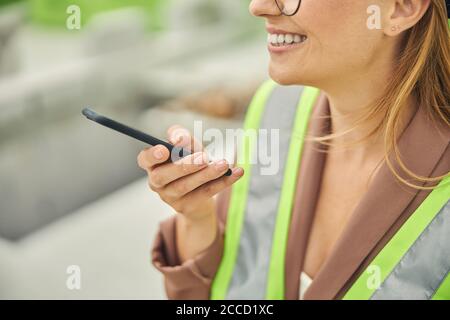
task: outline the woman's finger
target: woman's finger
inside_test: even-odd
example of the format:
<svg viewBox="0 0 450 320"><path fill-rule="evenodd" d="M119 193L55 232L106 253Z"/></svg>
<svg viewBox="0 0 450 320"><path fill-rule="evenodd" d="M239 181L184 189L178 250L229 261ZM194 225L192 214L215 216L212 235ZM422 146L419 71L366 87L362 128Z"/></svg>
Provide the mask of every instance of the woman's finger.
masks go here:
<svg viewBox="0 0 450 320"><path fill-rule="evenodd" d="M175 146L184 148L188 150L192 153L200 152L204 150L202 143L195 138L187 129L179 125L174 125L169 128L167 132L169 141Z"/></svg>
<svg viewBox="0 0 450 320"><path fill-rule="evenodd" d="M156 188L160 188L164 187L172 182L176 180L190 175L208 166L208 160L205 153L199 152L185 157L173 163L169 163L163 164L152 169L149 173L150 184Z"/></svg>
<svg viewBox="0 0 450 320"><path fill-rule="evenodd" d="M189 193L185 196L174 202L173 207L179 212L191 212L197 207L220 192L229 187L242 177L244 173L244 169L236 167L232 169L232 176L224 176L218 179L209 182L205 184L193 191Z"/></svg>
<svg viewBox="0 0 450 320"><path fill-rule="evenodd" d="M206 167L201 170L183 178L177 180L167 185L164 191L167 196L175 199L180 198L203 185L224 175L224 174L229 168L228 163L224 160L215 162L209 163Z"/></svg>
<svg viewBox="0 0 450 320"><path fill-rule="evenodd" d="M163 163L167 161L170 155L169 149L162 145L158 145L153 147L149 148L143 150L139 153L137 161L139 166L140 167L145 170L148 170L155 166L155 165Z"/></svg>

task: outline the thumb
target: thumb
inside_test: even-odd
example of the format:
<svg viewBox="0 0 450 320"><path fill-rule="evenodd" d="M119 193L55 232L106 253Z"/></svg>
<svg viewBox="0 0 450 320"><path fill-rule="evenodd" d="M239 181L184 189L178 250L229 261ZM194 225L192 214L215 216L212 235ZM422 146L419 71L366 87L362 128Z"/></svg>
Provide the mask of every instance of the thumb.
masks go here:
<svg viewBox="0 0 450 320"><path fill-rule="evenodd" d="M181 147L193 153L204 151L204 145L192 135L189 130L179 125L174 125L169 128L167 132L169 141L174 145L178 147Z"/></svg>

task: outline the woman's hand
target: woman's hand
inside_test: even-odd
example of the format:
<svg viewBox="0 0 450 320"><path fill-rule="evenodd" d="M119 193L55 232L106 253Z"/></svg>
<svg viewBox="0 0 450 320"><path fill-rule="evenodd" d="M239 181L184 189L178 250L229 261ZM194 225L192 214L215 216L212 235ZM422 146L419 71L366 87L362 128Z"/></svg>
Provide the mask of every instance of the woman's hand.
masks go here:
<svg viewBox="0 0 450 320"><path fill-rule="evenodd" d="M169 141L176 146L190 150L192 154L173 163L168 161L171 152L165 147L160 145L145 149L138 156L138 165L147 172L149 185L152 190L159 194L160 198L180 214L177 217L177 245L181 260L184 261L194 256L209 246L215 238L217 230L216 203L214 196L237 181L244 173L242 168L232 168L232 176L223 176L229 168L228 163L224 160L209 163L208 158L201 144L192 137L189 131L179 126L172 126L168 131Z"/></svg>
<svg viewBox="0 0 450 320"><path fill-rule="evenodd" d="M163 201L170 205L174 210L192 220L200 219L206 215L213 213L215 208L211 204L213 196L231 185L243 175L243 170L240 168L233 168L231 177L222 177L229 168L228 163L224 160L208 163L208 158L201 144L192 137L189 131L179 126L172 126L168 131L169 141L173 144L191 151L192 154L173 163L167 161L170 156L169 150L165 147L161 145L155 146L141 151L138 157L138 163L141 168L147 171L151 190L157 192Z"/></svg>

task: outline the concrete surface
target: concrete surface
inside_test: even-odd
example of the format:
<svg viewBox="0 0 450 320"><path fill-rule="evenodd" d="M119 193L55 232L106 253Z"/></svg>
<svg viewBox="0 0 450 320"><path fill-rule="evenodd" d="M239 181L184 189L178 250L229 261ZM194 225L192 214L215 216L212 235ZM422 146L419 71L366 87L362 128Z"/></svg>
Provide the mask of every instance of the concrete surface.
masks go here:
<svg viewBox="0 0 450 320"><path fill-rule="evenodd" d="M126 187L70 215L16 243L0 240L0 299L165 299L161 275L150 264L150 250L159 222L172 214L171 209L161 201L157 195L150 192L145 179L141 179ZM81 290L69 290L65 284L69 276L66 271L71 264L81 267Z"/></svg>

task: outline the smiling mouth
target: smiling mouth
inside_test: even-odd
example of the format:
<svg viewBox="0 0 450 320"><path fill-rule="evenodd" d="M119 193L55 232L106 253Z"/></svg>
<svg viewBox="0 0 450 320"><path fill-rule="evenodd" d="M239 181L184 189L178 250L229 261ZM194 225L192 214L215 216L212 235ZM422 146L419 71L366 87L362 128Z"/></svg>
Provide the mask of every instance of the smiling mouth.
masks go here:
<svg viewBox="0 0 450 320"><path fill-rule="evenodd" d="M272 45L273 46L278 47L287 46L295 44L300 44L306 41L309 38L305 35L297 34L281 34L269 33L268 36L268 43Z"/></svg>

